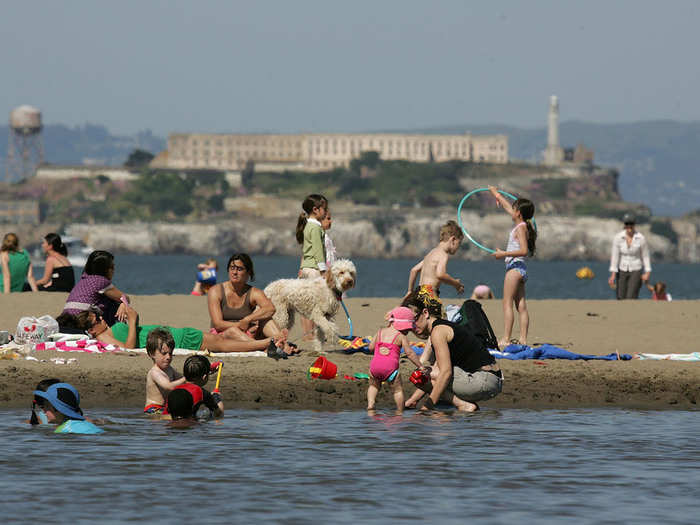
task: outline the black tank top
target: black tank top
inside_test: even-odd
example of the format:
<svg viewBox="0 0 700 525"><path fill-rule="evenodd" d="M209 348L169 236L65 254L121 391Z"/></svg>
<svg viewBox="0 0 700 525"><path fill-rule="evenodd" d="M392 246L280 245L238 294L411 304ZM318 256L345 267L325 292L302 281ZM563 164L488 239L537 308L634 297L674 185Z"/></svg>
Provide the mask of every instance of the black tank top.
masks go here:
<svg viewBox="0 0 700 525"><path fill-rule="evenodd" d="M65 267L54 268L51 276L52 282L51 286L47 287L43 286L39 286L40 291L61 292L70 292L73 288L75 284L74 271L72 266L63 266Z"/></svg>
<svg viewBox="0 0 700 525"><path fill-rule="evenodd" d="M474 372L486 365L490 365L495 363L495 359L485 347L482 342L464 327L443 319L438 319L433 322L432 329L440 325L445 325L451 327L454 333L453 339L448 343L452 364L469 373Z"/></svg>

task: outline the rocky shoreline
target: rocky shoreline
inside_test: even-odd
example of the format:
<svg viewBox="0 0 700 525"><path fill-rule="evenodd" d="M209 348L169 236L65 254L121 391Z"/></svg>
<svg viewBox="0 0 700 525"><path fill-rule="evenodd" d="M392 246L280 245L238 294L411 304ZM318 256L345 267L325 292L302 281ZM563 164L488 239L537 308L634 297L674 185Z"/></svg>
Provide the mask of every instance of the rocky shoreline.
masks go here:
<svg viewBox="0 0 700 525"><path fill-rule="evenodd" d="M298 255L299 249L292 232L297 219L295 215L278 213L272 216L262 216L249 213L237 215L229 220L203 224L167 223L74 224L65 229L68 234L82 238L92 247L123 253L155 254L166 253L220 254L229 252L231 248L255 254L276 255ZM440 225L457 217L453 208L410 210L392 210L386 213L366 207L358 210L334 209L334 224L330 233L336 245L343 247L343 255L350 257L415 258L421 256L435 245ZM542 260L608 260L611 238L622 228L619 220L599 218L546 215L538 220L539 239L537 257ZM677 241L651 232L649 224L638 225L638 229L645 235L650 245L653 261L700 263L700 222L678 219L671 222ZM486 246L497 247L505 242L505 233L510 229L510 219L504 214L481 215L475 212L463 212L463 223L473 237ZM464 243L457 257L469 260L483 259L488 256L470 243Z"/></svg>

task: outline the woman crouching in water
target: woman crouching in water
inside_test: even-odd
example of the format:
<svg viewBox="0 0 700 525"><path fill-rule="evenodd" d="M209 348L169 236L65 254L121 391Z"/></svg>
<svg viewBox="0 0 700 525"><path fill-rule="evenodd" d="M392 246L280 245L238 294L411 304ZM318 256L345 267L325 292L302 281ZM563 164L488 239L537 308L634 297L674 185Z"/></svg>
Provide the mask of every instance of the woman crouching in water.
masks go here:
<svg viewBox="0 0 700 525"><path fill-rule="evenodd" d="M494 358L483 343L464 327L455 323L442 319L442 307L440 302L427 296L413 292L404 300L403 305L412 309L416 315L415 332L419 337L430 338L436 361L431 373L430 381L419 387L428 395L421 409L432 409L441 399L452 404L460 411L473 412L480 408L475 402L493 398L502 391L503 376ZM413 395L406 405L415 406L416 401Z"/></svg>

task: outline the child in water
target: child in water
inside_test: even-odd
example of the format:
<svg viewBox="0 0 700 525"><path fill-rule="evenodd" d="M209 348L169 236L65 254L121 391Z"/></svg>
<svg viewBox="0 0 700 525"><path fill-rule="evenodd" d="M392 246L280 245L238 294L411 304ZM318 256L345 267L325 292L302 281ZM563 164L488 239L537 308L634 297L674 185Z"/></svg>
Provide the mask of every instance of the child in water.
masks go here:
<svg viewBox="0 0 700 525"><path fill-rule="evenodd" d="M191 295L199 296L206 295L209 289L216 284L217 278L218 263L215 259L211 258L197 265L197 277L191 293Z"/></svg>
<svg viewBox="0 0 700 525"><path fill-rule="evenodd" d="M419 368L425 370L415 353L410 346L406 336L408 332L414 328L414 314L412 310L406 307L397 307L389 312L389 326L379 330L370 344L370 350L374 351L374 356L370 364L369 375L369 385L367 393L368 405L368 411L374 410L377 396L383 381L390 382L398 413L402 413L404 406L404 397L399 370L399 360L402 347L408 358Z"/></svg>
<svg viewBox="0 0 700 525"><path fill-rule="evenodd" d="M163 413L167 396L172 390L186 381L171 365L175 344L174 339L170 331L157 327L148 334L146 344L147 355L153 360L153 366L149 371L146 378L146 397L144 413L151 415L159 415Z"/></svg>
<svg viewBox="0 0 700 525"><path fill-rule="evenodd" d="M217 392L211 393L203 388L209 380L210 373L217 371L222 362L216 362L212 364L204 355L194 355L187 358L183 367L183 373L187 382L178 388L188 387L192 385L198 386L202 391L202 404L209 410L204 414L199 414L197 418L207 420L213 417L218 418L223 417L224 413L224 407L221 395Z"/></svg>
<svg viewBox="0 0 700 525"><path fill-rule="evenodd" d="M32 413L29 422L31 425L48 424L48 420L45 411L41 408L44 404L44 400L40 397L34 395L32 405ZM46 391L48 387L54 384L60 383L63 381L53 378L42 380L38 383L35 390L42 391Z"/></svg>
<svg viewBox="0 0 700 525"><path fill-rule="evenodd" d="M54 383L47 387L46 391L38 390L33 391L39 409L44 412L47 423L58 425L54 432L59 433L90 434L97 434L105 431L86 420L80 408L80 397L78 391L71 385L67 383ZM39 415L37 420L42 421L43 417Z"/></svg>
<svg viewBox="0 0 700 525"><path fill-rule="evenodd" d="M306 197L302 204L303 213L299 216L295 234L297 242L302 246L302 257L298 277L312 279L324 275L327 269L325 243L325 234L322 223L328 212L328 201L323 195L311 194ZM308 341L314 340L314 322L302 316L303 340Z"/></svg>
<svg viewBox="0 0 700 525"><path fill-rule="evenodd" d="M659 281L652 286L647 283L646 285L648 289L652 292L652 300L657 301L672 301L671 294L666 291L666 283Z"/></svg>
<svg viewBox="0 0 700 525"><path fill-rule="evenodd" d="M523 345L527 344L529 320L525 294L525 285L527 277L526 257L534 255L537 233L532 224L532 218L534 214L534 204L528 199L518 198L512 204L493 186L489 186L489 190L499 204L511 217L515 225L510 233L506 250L496 250L492 256L497 259L505 259L506 267L506 273L504 279L503 304L504 320L504 336L499 342L499 347L504 348L510 344L514 318L513 306L519 313L520 336L517 343Z"/></svg>

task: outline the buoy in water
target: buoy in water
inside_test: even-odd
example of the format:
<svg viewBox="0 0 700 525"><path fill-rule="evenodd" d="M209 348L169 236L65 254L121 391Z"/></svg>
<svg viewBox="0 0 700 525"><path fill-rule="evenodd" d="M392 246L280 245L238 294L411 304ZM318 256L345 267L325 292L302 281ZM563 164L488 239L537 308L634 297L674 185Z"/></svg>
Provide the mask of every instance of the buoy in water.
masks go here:
<svg viewBox="0 0 700 525"><path fill-rule="evenodd" d="M578 269L576 273L576 277L580 279L593 279L595 276L594 272L588 267L583 267L579 269Z"/></svg>

